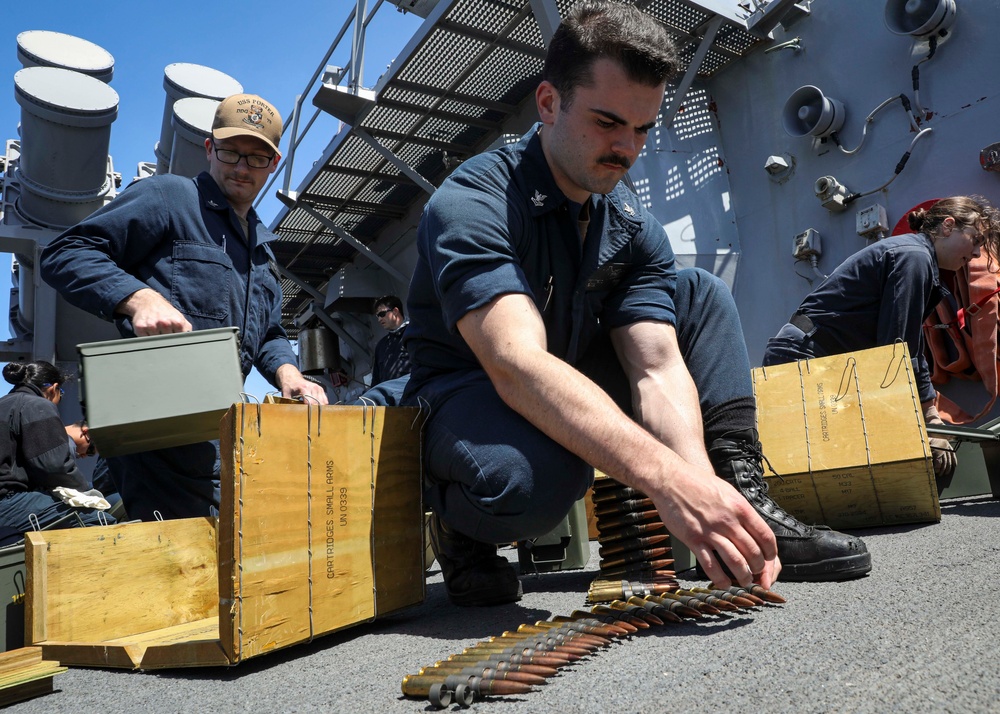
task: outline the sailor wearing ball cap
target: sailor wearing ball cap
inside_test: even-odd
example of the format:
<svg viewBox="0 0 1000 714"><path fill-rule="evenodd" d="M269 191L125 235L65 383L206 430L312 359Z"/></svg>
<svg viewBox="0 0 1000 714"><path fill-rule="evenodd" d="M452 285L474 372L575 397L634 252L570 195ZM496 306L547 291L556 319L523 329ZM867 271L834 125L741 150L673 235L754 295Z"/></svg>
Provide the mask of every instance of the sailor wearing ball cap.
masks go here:
<svg viewBox="0 0 1000 714"><path fill-rule="evenodd" d="M278 167L282 120L272 105L258 95L238 94L222 99L217 108L210 137L205 141L209 169L192 179L168 174L137 181L102 208L54 240L44 249L40 262L42 277L72 304L115 323L124 337L166 334L224 327L239 328L241 365L244 377L254 367L285 396L305 396L323 405L328 402L322 386L303 378L281 322L282 291L270 265L276 259L268 244L277 238L263 224L252 206L268 178ZM108 465L130 517L151 520L158 511L165 519L216 515L220 497L218 441L109 458Z"/></svg>

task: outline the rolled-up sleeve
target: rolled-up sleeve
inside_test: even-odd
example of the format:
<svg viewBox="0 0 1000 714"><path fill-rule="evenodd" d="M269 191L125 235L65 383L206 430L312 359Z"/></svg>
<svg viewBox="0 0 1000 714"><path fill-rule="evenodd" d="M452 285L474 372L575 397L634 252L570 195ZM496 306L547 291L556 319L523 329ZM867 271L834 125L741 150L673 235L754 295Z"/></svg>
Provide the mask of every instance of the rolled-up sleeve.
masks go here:
<svg viewBox="0 0 1000 714"><path fill-rule="evenodd" d="M602 320L608 327L613 328L648 320L662 321L672 325L676 324L674 297L676 286L676 275L675 258L665 232L660 224L647 214L642 230L630 243L627 249L629 254L628 273L605 300Z"/></svg>
<svg viewBox="0 0 1000 714"><path fill-rule="evenodd" d="M458 321L467 313L483 306L503 294L533 294L528 281L518 261L510 236L521 234L520 214L508 210L508 206L491 193L472 187L463 181L456 183L443 199L429 203L420 227L421 232L437 237L434 241L424 241L427 262L435 279L434 283L446 327L454 333Z"/></svg>

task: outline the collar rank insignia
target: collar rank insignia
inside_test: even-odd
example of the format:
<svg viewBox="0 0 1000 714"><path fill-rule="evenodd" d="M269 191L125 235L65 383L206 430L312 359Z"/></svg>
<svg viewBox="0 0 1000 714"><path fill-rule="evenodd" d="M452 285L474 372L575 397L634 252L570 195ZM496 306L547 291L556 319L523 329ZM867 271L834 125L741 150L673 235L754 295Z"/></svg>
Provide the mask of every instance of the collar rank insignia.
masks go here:
<svg viewBox="0 0 1000 714"><path fill-rule="evenodd" d="M630 216L634 216L635 215L635 211L631 206L631 205L627 203L623 203L623 208L626 213Z"/></svg>
<svg viewBox="0 0 1000 714"><path fill-rule="evenodd" d="M546 195L542 194L536 189L533 195L530 200L537 207L542 207L547 197Z"/></svg>

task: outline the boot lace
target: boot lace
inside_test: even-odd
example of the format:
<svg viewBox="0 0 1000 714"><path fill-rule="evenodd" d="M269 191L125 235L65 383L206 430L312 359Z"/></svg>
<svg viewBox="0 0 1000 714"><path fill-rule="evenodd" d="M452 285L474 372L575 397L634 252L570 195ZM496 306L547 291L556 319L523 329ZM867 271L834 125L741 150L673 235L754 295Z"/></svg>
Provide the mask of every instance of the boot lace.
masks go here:
<svg viewBox="0 0 1000 714"><path fill-rule="evenodd" d="M763 452L759 441L753 442L742 439L737 443L740 449L758 467L750 470L749 478L758 489L758 497L761 501L760 505L773 517L783 522L788 527L803 526L798 520L789 514L774 501L769 495L769 488L763 476L763 464L766 464L771 473L784 483L783 477L777 473Z"/></svg>
<svg viewBox="0 0 1000 714"><path fill-rule="evenodd" d="M766 495L768 489L766 483L763 478L763 464L766 464L771 473L784 483L783 477L777 473L763 452L760 442L752 442L742 439L738 443L741 450L752 458L760 467L760 475L755 473L754 478L755 482L758 481Z"/></svg>

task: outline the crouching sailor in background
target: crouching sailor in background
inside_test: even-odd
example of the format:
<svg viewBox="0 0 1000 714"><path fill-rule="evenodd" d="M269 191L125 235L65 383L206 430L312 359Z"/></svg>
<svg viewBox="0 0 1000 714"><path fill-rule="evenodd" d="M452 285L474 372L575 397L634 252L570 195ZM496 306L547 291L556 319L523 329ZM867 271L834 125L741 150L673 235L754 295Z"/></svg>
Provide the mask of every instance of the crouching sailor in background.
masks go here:
<svg viewBox="0 0 1000 714"><path fill-rule="evenodd" d="M1000 212L982 197L956 195L913 210L905 216L911 232L885 238L854 253L803 300L799 308L766 346L763 364L769 366L815 357L822 357L888 345L900 340L907 344L926 424L943 424L936 405L937 394L932 384L929 364L925 354L924 321L949 293L942 285L940 270L957 271L985 251L991 263L995 263L1000 252ZM930 438L933 462L939 493L950 484L958 461L951 445L946 439Z"/></svg>

